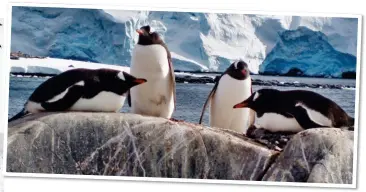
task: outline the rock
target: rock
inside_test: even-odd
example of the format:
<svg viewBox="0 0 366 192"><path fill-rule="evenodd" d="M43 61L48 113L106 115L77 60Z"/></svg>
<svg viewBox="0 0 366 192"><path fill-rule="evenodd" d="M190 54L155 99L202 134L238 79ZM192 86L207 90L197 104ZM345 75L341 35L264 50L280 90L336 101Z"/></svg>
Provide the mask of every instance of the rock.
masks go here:
<svg viewBox="0 0 366 192"><path fill-rule="evenodd" d="M288 72L283 75L286 76L296 76L294 77L298 76L302 76L304 75L303 71L298 68L294 67L295 68L291 68Z"/></svg>
<svg viewBox="0 0 366 192"><path fill-rule="evenodd" d="M9 123L7 168L9 172L72 174L105 175L186 178L196 178L242 180L260 180L278 154L262 145L256 143L240 134L216 128L207 128L197 125L179 122L179 123L160 118L148 117L132 114L110 113L45 113L31 116Z"/></svg>
<svg viewBox="0 0 366 192"><path fill-rule="evenodd" d="M7 172L99 175L155 177L236 180L277 181L285 182L352 183L353 163L353 132L334 128L312 129L301 132L292 136L281 152L277 152L242 135L228 130L206 127L185 122L176 122L165 119L125 113L92 113L71 112L67 113L47 113L31 115L9 123L7 146Z"/></svg>
<svg viewBox="0 0 366 192"><path fill-rule="evenodd" d="M346 71L348 72L343 72L342 74L342 78L349 79L356 79L356 72L350 71Z"/></svg>
<svg viewBox="0 0 366 192"><path fill-rule="evenodd" d="M13 60L19 60L19 57L17 56L12 56L14 55L10 56L10 59Z"/></svg>
<svg viewBox="0 0 366 192"><path fill-rule="evenodd" d="M263 181L301 182L331 183L346 184L352 184L353 168L353 158L354 132L333 128L320 128L318 129L310 129L296 134L289 142L275 162L264 176Z"/></svg>

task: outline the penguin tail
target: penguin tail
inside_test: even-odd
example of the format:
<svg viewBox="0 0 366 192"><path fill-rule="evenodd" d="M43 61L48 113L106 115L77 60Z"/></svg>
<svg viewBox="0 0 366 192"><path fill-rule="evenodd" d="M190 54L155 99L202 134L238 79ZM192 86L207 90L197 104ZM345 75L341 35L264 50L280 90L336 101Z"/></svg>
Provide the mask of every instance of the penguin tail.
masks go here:
<svg viewBox="0 0 366 192"><path fill-rule="evenodd" d="M23 108L22 111L17 114L8 120L8 122L10 122L18 119L21 118L26 115L30 113Z"/></svg>
<svg viewBox="0 0 366 192"><path fill-rule="evenodd" d="M354 131L354 123L355 119L353 117L349 117L348 120L347 130L352 131Z"/></svg>
<svg viewBox="0 0 366 192"><path fill-rule="evenodd" d="M354 121L356 120L352 117L349 117L348 122L349 127L350 126L354 126Z"/></svg>

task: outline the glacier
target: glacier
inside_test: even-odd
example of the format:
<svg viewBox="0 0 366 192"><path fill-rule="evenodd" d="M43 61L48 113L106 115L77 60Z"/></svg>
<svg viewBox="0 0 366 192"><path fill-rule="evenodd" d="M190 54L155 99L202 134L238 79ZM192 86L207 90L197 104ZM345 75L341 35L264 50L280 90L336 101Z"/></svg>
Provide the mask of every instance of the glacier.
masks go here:
<svg viewBox="0 0 366 192"><path fill-rule="evenodd" d="M327 37L325 41L336 51L340 52L339 56L355 57L357 50L357 32L358 18L315 17L293 16L208 13L149 11L130 11L91 9L65 8L21 7L13 7L12 14L12 27L11 48L12 52L20 51L28 54L55 58L76 60L125 66L130 66L132 50L137 41L137 35L135 29L147 24L151 25L154 30L160 33L172 53L175 70L186 71L224 71L234 60L242 59L248 63L250 71L255 74L262 73L264 66L268 66L272 70L276 62L271 62L267 57L275 54L274 50L281 42L281 33L296 30L303 26L311 31L320 32ZM319 62L323 60L331 61L333 60L319 57L318 68L308 72L304 69L308 66L296 65L308 74L317 76L324 73L322 66L326 68L339 68L339 63L329 63ZM343 65L346 70L351 71L356 67L356 61L352 66L351 62ZM284 71L283 64L279 64L277 72L281 73ZM339 76L339 71L333 69L332 77ZM308 63L303 56L300 63ZM309 66L315 66L313 57ZM291 65L297 62L286 62L286 65ZM342 59L348 62L353 59ZM293 41L297 43L301 41Z"/></svg>

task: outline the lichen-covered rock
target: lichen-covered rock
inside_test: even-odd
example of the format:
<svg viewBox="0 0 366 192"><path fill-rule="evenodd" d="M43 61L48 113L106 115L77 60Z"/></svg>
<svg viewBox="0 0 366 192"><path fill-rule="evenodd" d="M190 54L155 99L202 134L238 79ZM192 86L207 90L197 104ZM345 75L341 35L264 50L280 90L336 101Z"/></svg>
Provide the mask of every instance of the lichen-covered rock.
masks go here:
<svg viewBox="0 0 366 192"><path fill-rule="evenodd" d="M175 122L160 118L148 117L132 114L106 113L83 113L72 112L68 113L45 113L26 117L9 124L7 166L7 172L46 173L129 176L160 177L218 179L241 180L260 180L263 176L278 154L278 152L273 151L239 134L225 130L213 128L208 128L197 125L181 122Z"/></svg>
<svg viewBox="0 0 366 192"><path fill-rule="evenodd" d="M161 118L149 117L134 114L114 113L84 113L71 112L67 113L46 113L28 116L10 123L8 131L7 172L73 174L127 176L213 179L236 180L252 180L294 182L305 182L351 184L353 171L353 132L334 128L311 129L293 135L281 153L272 150L240 134L227 130L204 127L199 125L182 122L176 122Z"/></svg>
<svg viewBox="0 0 366 192"><path fill-rule="evenodd" d="M320 128L318 129L312 129L301 132L297 134L291 139L277 159L265 175L263 179L265 181L303 182L324 183L352 184L353 174L353 160L354 132L350 131L333 128Z"/></svg>

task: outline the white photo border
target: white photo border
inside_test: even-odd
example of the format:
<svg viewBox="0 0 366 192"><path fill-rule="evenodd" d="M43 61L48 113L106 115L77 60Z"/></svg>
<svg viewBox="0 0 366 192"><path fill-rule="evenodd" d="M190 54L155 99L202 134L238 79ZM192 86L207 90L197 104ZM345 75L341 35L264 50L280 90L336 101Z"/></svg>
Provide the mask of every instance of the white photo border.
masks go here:
<svg viewBox="0 0 366 192"><path fill-rule="evenodd" d="M4 20L4 46L5 62L3 68L8 70L1 70L0 74L5 80L3 84L0 84L0 88L6 97L3 108L3 113L0 113L0 117L3 116L4 121L0 125L4 127L3 164L3 175L7 177L24 177L47 178L70 179L83 179L106 180L146 181L190 183L233 184L261 185L272 186L305 187L338 188L357 188L357 184L359 140L360 95L361 65L362 19L362 15L356 14L321 13L287 12L261 11L241 11L229 9L217 9L167 8L136 6L110 5L78 4L46 3L29 3L13 2L8 4L7 16ZM353 179L352 184L311 183L280 182L264 181L230 180L198 179L174 178L143 177L125 176L105 176L58 174L26 173L6 172L7 148L8 122L6 121L8 113L9 96L10 66L11 29L12 17L12 6L47 7L72 8L95 9L124 10L131 10L136 11L140 10L159 11L190 12L213 13L249 14L271 15L296 16L323 17L352 18L358 19L357 38L356 88L355 103L355 129L353 161Z"/></svg>

